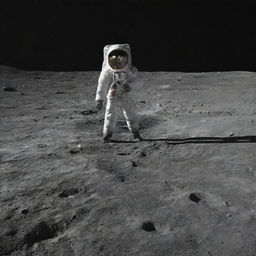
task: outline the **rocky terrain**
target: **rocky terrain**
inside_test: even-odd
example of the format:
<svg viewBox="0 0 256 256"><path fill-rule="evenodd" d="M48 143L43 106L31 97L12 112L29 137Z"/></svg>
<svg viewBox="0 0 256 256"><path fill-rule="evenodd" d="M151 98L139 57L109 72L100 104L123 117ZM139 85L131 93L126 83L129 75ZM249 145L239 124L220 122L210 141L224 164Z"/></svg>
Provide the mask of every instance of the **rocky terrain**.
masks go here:
<svg viewBox="0 0 256 256"><path fill-rule="evenodd" d="M256 255L256 195L256 144L256 74L249 72L221 72L199 73L164 72L144 72L140 74L145 84L133 89L141 122L141 134L145 140L141 142L133 140L127 129L123 116L119 118L117 131L111 143L102 144L103 111L97 112L94 105L94 98L99 72L60 72L26 71L0 66L0 130L0 205L0 255L23 256L27 255L124 256L155 256L176 255L181 256L206 255L213 256Z"/></svg>

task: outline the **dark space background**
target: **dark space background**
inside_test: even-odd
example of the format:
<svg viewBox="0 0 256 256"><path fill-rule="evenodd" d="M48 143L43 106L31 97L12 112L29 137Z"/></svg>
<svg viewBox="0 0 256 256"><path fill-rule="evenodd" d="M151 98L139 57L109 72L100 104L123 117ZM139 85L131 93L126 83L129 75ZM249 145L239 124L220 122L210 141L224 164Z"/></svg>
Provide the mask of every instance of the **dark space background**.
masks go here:
<svg viewBox="0 0 256 256"><path fill-rule="evenodd" d="M168 1L154 0L49 0L0 0L0 64L29 69L58 70L100 70L103 56L102 52L104 45L114 43L128 43L132 46L133 62L141 71L195 71L256 70L256 30L254 24L256 24L256 1L242 0L238 1L234 0L172 0Z"/></svg>

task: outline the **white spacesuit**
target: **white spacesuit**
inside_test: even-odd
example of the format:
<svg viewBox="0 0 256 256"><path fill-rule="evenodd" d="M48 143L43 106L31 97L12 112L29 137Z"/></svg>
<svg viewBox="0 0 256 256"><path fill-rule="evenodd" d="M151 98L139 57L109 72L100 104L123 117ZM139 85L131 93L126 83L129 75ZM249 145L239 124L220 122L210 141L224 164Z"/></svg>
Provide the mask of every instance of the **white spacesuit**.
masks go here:
<svg viewBox="0 0 256 256"><path fill-rule="evenodd" d="M104 141L108 141L111 137L115 130L117 120L120 110L122 110L126 120L129 129L133 134L135 138L141 139L139 132L139 125L138 118L136 114L135 104L130 95L131 86L138 83L137 74L137 69L131 65L131 61L132 61L130 48L128 44L115 44L111 45L104 46L104 58L101 73L98 80L98 84L95 101L98 109L102 109L103 105L103 101L107 96L107 100L103 132Z"/></svg>

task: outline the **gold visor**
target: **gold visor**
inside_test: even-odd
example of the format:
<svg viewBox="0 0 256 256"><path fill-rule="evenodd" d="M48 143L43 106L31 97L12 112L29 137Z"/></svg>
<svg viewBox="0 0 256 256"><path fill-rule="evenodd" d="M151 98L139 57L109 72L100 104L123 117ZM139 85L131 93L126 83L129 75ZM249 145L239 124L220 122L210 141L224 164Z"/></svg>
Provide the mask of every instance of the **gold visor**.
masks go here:
<svg viewBox="0 0 256 256"><path fill-rule="evenodd" d="M126 65L127 67L128 61L128 56L126 52L121 50L113 50L108 56L108 61L111 68L116 70L123 69Z"/></svg>

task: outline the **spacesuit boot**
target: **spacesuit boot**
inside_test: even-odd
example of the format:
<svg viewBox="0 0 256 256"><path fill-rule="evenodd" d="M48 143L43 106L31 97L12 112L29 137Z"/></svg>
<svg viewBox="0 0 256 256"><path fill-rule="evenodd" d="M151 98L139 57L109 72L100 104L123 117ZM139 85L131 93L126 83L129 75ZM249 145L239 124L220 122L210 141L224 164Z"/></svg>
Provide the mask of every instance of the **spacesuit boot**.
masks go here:
<svg viewBox="0 0 256 256"><path fill-rule="evenodd" d="M131 97L129 96L131 95L126 95L125 99L124 97L123 99L122 106L122 110L126 120L127 126L130 132L133 133L135 139L139 139L140 137L139 128L139 124L138 117L136 111L136 107L135 103Z"/></svg>
<svg viewBox="0 0 256 256"><path fill-rule="evenodd" d="M139 131L135 131L137 132L133 132L134 139L139 139L140 141L144 139L142 138Z"/></svg>
<svg viewBox="0 0 256 256"><path fill-rule="evenodd" d="M108 133L103 136L103 141L104 143L109 142L110 142L111 136L112 138L112 133Z"/></svg>

